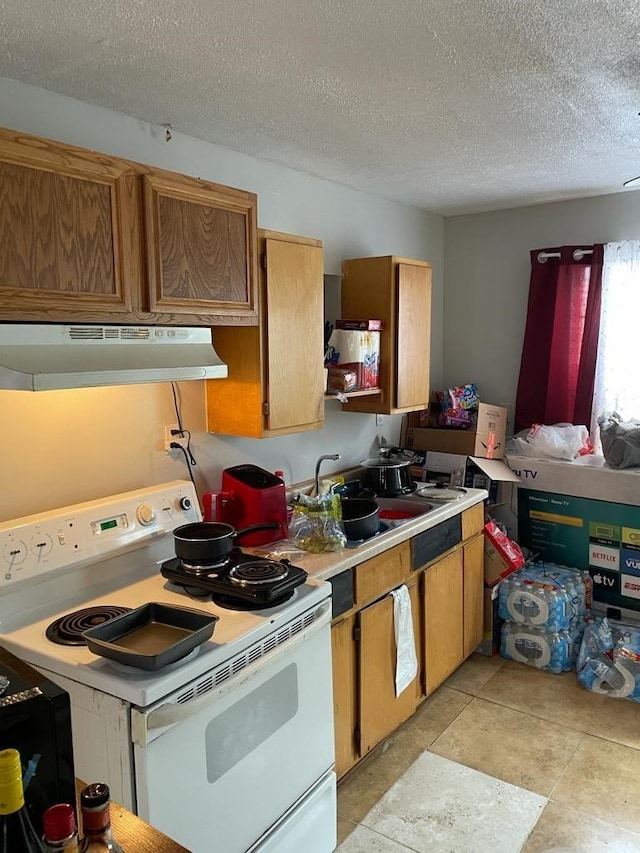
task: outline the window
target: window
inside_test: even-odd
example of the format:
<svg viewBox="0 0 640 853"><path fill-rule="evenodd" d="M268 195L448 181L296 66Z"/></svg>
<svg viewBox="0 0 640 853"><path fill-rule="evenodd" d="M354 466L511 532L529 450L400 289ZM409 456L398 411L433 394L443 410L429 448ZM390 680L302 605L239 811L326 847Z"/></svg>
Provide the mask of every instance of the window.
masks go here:
<svg viewBox="0 0 640 853"><path fill-rule="evenodd" d="M624 419L640 419L640 240L604 244L601 315L591 431L592 436L598 437L597 418L602 412L616 412Z"/></svg>

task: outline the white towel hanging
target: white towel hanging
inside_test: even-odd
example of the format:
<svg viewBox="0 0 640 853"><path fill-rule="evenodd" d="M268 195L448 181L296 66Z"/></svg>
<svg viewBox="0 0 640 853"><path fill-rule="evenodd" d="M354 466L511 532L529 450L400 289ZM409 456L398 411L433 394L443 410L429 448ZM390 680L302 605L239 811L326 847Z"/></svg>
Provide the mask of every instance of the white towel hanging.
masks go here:
<svg viewBox="0 0 640 853"><path fill-rule="evenodd" d="M394 600L394 627L396 643L396 672L395 676L396 696L400 695L416 677L418 668L416 655L410 595L406 585L402 585L391 593Z"/></svg>

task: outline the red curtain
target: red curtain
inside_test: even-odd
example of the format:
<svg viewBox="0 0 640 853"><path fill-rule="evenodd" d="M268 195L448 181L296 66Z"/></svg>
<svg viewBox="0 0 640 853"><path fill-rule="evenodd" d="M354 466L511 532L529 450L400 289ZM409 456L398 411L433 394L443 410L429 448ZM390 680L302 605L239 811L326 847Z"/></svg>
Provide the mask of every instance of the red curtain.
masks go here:
<svg viewBox="0 0 640 853"><path fill-rule="evenodd" d="M579 255L587 247L569 246L531 251L531 274L527 317L516 401L514 433L529 428L533 423L550 424L563 422L590 425L593 398L600 316L603 252L603 244L591 246L592 254ZM540 253L560 255L540 261L538 257Z"/></svg>

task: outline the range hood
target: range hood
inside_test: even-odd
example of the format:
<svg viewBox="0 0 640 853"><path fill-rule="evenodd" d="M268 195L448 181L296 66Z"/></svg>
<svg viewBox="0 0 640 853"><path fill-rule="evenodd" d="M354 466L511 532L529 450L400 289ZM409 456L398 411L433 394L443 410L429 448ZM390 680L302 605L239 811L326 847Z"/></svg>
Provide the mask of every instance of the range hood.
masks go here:
<svg viewBox="0 0 640 853"><path fill-rule="evenodd" d="M87 387L218 378L227 377L228 370L213 348L212 333L208 328L129 326L9 324L3 322L0 326L0 389L36 391Z"/></svg>

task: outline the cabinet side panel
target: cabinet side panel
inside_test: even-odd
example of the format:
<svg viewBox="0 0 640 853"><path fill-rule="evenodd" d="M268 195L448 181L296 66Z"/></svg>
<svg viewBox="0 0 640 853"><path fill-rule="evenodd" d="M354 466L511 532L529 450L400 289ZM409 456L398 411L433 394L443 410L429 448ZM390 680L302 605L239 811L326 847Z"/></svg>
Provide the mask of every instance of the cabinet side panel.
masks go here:
<svg viewBox="0 0 640 853"><path fill-rule="evenodd" d="M483 635L484 596L484 537L482 533L464 547L464 657L469 656L481 642Z"/></svg>
<svg viewBox="0 0 640 853"><path fill-rule="evenodd" d="M349 411L388 413L395 391L392 386L395 380L394 356L396 331L395 326L395 288L393 284L393 259L389 256L345 260L342 265L341 292L341 317L347 319L357 319L362 318L381 319L385 325L380 337L379 385L383 390L383 400L379 397L355 397L350 399L345 410Z"/></svg>
<svg viewBox="0 0 640 853"><path fill-rule="evenodd" d="M399 409L411 409L428 408L429 398L429 365L431 322L431 270L425 267L415 266L400 263L397 268L398 282L398 322L397 355L396 398L392 403Z"/></svg>
<svg viewBox="0 0 640 853"><path fill-rule="evenodd" d="M357 717L356 658L354 638L353 638L355 618L353 616L332 626L333 693L334 700L335 749L336 759L336 774L339 778L351 768L358 758L354 735Z"/></svg>
<svg viewBox="0 0 640 853"><path fill-rule="evenodd" d="M213 343L215 350L228 367L228 378L206 380L207 408L207 428L209 432L230 435L239 435L258 438L263 436L263 385L261 373L260 327L242 327L222 326L213 328Z"/></svg>

